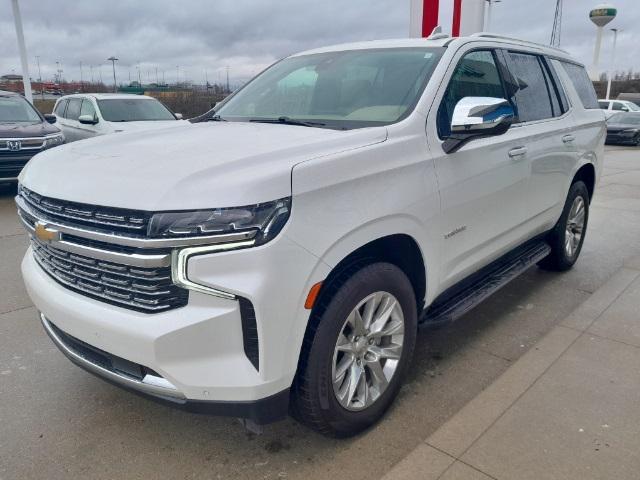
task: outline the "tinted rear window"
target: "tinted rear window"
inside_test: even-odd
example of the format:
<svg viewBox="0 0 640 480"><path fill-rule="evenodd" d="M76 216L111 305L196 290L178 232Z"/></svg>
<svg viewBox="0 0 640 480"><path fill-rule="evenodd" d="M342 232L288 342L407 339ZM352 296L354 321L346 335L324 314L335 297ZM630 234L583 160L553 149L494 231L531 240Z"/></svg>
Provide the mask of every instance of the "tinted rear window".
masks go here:
<svg viewBox="0 0 640 480"><path fill-rule="evenodd" d="M65 108L67 104L68 100L60 100L57 104L55 108L54 113L59 116L63 116L64 114Z"/></svg>
<svg viewBox="0 0 640 480"><path fill-rule="evenodd" d="M518 82L520 88L515 94L515 99L518 111L518 115L519 121L523 122L540 120L554 117L554 106L551 96L551 83L549 77L545 73L542 65L538 56L525 53L513 52L509 52L509 56L511 63L510 67ZM555 98L555 109L560 115L560 109L555 91L552 93Z"/></svg>
<svg viewBox="0 0 640 480"><path fill-rule="evenodd" d="M593 85L584 67L579 65L563 61L562 64L566 72L571 79L585 109L599 109L600 107L598 103L597 96Z"/></svg>

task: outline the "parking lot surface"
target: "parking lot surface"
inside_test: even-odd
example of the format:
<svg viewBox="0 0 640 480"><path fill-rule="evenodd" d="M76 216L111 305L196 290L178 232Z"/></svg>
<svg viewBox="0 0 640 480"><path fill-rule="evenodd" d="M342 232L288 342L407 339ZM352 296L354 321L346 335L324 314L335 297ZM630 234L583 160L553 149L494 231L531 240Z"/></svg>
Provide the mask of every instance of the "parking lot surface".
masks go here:
<svg viewBox="0 0 640 480"><path fill-rule="evenodd" d="M19 265L28 243L17 219L11 188L0 191L0 446L0 479L50 479L89 478L93 479L218 478L348 478L352 480L378 478L478 394L621 267L624 261L640 254L640 154L636 149L608 147L603 175L592 206L588 232L581 257L574 269L564 274L550 273L533 268L451 326L435 331L420 331L412 370L400 396L384 420L370 431L350 440L326 439L289 420L267 426L262 436L248 433L237 420L189 414L159 405L111 386L72 365L49 341L23 288Z"/></svg>

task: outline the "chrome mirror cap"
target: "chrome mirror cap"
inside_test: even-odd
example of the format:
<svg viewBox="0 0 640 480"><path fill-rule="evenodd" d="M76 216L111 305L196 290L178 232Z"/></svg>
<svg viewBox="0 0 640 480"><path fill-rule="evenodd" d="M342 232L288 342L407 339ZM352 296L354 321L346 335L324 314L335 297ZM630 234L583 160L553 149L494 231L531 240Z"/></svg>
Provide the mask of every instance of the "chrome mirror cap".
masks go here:
<svg viewBox="0 0 640 480"><path fill-rule="evenodd" d="M451 133L478 133L487 131L493 129L498 125L508 122L509 124L513 121L514 115L514 110L507 100L498 98L488 97L464 97L455 106L452 119L451 128Z"/></svg>

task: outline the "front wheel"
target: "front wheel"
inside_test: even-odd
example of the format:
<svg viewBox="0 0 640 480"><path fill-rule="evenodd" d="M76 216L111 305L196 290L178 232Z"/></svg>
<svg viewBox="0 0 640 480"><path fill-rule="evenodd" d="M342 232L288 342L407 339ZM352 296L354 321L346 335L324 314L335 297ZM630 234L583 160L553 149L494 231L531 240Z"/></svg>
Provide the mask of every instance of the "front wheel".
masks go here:
<svg viewBox="0 0 640 480"><path fill-rule="evenodd" d="M394 265L386 263L375 263L363 267L355 272L340 285L327 286L336 290L328 294L313 313L301 356L300 366L292 390L293 414L299 421L324 434L339 437L351 436L371 426L383 415L398 393L414 350L417 327L417 310L413 287L404 273Z"/></svg>
<svg viewBox="0 0 640 480"><path fill-rule="evenodd" d="M583 181L576 181L570 188L562 214L558 222L549 235L547 240L551 248L551 253L539 263L540 268L556 271L564 271L570 269L575 263L580 255L587 228L589 212L589 192Z"/></svg>

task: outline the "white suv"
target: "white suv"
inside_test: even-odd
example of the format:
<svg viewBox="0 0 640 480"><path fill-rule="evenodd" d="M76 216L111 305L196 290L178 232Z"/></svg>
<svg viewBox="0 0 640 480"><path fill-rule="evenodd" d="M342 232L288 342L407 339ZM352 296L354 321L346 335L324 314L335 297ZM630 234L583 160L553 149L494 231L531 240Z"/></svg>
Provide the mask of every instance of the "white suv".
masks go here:
<svg viewBox="0 0 640 480"><path fill-rule="evenodd" d="M605 117L608 119L613 115L620 112L640 112L640 107L634 103L630 101L620 100L613 100L599 99L598 102L600 108L605 111Z"/></svg>
<svg viewBox="0 0 640 480"><path fill-rule="evenodd" d="M124 94L94 93L96 94L77 94L65 96L58 99L54 107L53 112L57 120L57 124L62 130L68 143L101 135L123 132L130 132L161 128L191 125L187 122L181 121L181 114L174 114L163 104L155 98L142 95Z"/></svg>
<svg viewBox="0 0 640 480"><path fill-rule="evenodd" d="M114 383L186 409L245 418L251 426L279 419L290 412L307 425L329 435L346 436L363 430L380 418L395 398L412 358L418 324L431 325L454 320L534 263L551 270L568 270L578 258L586 233L589 205L602 168L605 120L584 67L559 49L484 34L463 38L404 39L342 45L299 53L276 63L216 108L208 120L171 135L152 131L98 138L37 154L21 175L17 205L32 242L21 266L25 283L49 337L73 362Z"/></svg>

